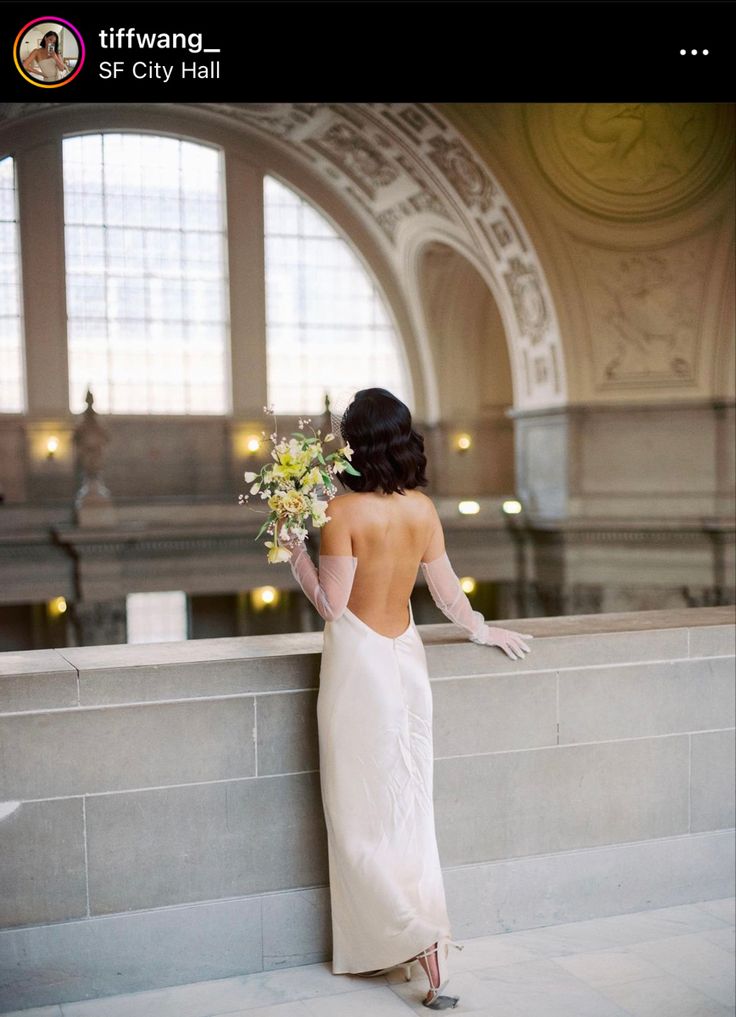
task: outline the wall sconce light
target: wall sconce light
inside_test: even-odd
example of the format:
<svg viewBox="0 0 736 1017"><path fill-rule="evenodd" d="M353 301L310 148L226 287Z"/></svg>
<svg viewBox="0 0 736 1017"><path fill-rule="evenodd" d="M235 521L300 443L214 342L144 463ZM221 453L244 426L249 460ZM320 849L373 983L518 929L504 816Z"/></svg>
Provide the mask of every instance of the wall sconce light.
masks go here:
<svg viewBox="0 0 736 1017"><path fill-rule="evenodd" d="M472 438L470 434L464 432L457 435L455 439L455 446L456 450L462 453L468 451L472 445Z"/></svg>
<svg viewBox="0 0 736 1017"><path fill-rule="evenodd" d="M476 591L477 583L473 577L467 576L460 579L460 584L462 589L466 594L471 595Z"/></svg>
<svg viewBox="0 0 736 1017"><path fill-rule="evenodd" d="M467 501L460 501L458 504L458 510L460 514L467 515L471 515L478 514L480 510L480 504L476 501L469 500Z"/></svg>
<svg viewBox="0 0 736 1017"><path fill-rule="evenodd" d="M57 617L67 611L67 604L65 599L62 595L58 597L54 598L47 603L48 614L52 617Z"/></svg>
<svg viewBox="0 0 736 1017"><path fill-rule="evenodd" d="M501 508L504 513L508 515L516 515L522 512L522 505L518 500L512 499L503 501Z"/></svg>
<svg viewBox="0 0 736 1017"><path fill-rule="evenodd" d="M47 454L46 458L50 460L54 458L59 446L59 439L55 436L49 436L46 442L46 446Z"/></svg>
<svg viewBox="0 0 736 1017"><path fill-rule="evenodd" d="M252 607L257 611L261 611L265 608L272 608L278 606L280 599L280 591L272 586L264 586L252 590L250 595Z"/></svg>
<svg viewBox="0 0 736 1017"><path fill-rule="evenodd" d="M255 454L260 450L261 444L261 438L257 435L252 435L247 436L245 443L246 450L250 454Z"/></svg>

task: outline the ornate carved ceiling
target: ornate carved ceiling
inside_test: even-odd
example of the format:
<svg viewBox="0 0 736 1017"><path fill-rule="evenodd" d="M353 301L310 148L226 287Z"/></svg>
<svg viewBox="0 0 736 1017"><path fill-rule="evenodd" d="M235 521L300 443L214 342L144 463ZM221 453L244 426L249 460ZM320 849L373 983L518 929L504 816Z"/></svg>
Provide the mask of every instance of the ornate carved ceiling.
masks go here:
<svg viewBox="0 0 736 1017"><path fill-rule="evenodd" d="M727 103L631 103L583 103L527 104L523 107L526 133L540 171L564 197L588 213L629 222L673 214L698 201L718 181L733 162L733 110Z"/></svg>

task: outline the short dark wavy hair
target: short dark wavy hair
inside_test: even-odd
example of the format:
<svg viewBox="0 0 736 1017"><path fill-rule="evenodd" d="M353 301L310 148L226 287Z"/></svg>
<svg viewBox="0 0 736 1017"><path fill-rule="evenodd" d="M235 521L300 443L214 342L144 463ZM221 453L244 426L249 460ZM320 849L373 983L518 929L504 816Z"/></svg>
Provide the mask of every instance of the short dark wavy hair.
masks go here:
<svg viewBox="0 0 736 1017"><path fill-rule="evenodd" d="M404 495L406 490L427 485L423 436L413 429L411 414L407 406L386 389L376 387L358 390L341 419L341 429L344 439L353 450L352 464L360 471L360 477L344 472L339 474L340 481L353 491L364 492L380 490L388 494L396 492Z"/></svg>

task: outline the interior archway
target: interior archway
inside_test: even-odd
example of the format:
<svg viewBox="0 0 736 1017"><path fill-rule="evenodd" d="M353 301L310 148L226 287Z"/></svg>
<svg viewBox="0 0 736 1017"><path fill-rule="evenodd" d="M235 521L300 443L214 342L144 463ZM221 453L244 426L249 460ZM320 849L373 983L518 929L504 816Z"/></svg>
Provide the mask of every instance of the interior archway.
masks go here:
<svg viewBox="0 0 736 1017"><path fill-rule="evenodd" d="M505 413L514 403L511 366L504 324L494 297L486 282L472 263L451 245L434 240L421 247L416 264L418 296L437 376L440 380L440 438L448 447L447 490L473 490L486 495L509 495L515 490L513 426ZM468 450L459 449L457 439L461 433L468 433L472 443Z"/></svg>

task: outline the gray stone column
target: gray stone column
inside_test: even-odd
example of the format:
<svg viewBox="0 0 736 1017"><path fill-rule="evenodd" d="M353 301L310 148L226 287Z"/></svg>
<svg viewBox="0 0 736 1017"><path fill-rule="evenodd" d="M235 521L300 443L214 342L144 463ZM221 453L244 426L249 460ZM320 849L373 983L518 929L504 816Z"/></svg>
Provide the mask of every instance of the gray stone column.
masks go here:
<svg viewBox="0 0 736 1017"><path fill-rule="evenodd" d="M29 416L69 414L64 241L64 219L61 138L56 138L33 147L20 149L16 157L23 287L23 310L25 326L25 351Z"/></svg>
<svg viewBox="0 0 736 1017"><path fill-rule="evenodd" d="M230 351L233 415L235 419L246 417L261 421L267 398L266 357L266 312L264 255L263 172L230 153L226 161L226 182L228 231L230 320L231 347Z"/></svg>

